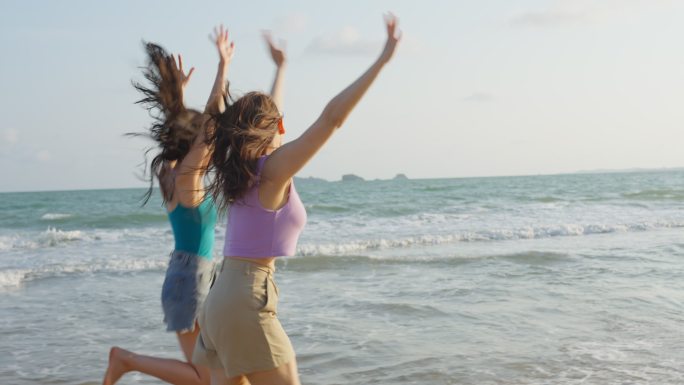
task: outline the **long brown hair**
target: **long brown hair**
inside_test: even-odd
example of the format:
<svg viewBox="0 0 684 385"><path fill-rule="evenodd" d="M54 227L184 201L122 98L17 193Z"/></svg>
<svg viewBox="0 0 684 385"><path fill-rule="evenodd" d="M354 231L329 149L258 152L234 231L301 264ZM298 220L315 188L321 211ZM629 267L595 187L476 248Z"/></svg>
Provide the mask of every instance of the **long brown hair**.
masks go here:
<svg viewBox="0 0 684 385"><path fill-rule="evenodd" d="M182 97L182 85L175 68L173 56L169 54L159 45L152 43L143 43L147 56L147 64L142 70L148 85L133 81L134 88L144 96L136 102L148 110L153 122L146 133L130 133L126 135L135 136L146 136L155 141L157 145L146 150L143 177L149 180L150 186L143 198L143 205L147 203L152 195L155 177L159 182L164 204L173 198L175 179L174 173L168 163L172 161L181 162L190 150L194 141L203 130L203 120L200 111L184 108ZM147 162L147 155L151 152L156 153L149 164L149 172Z"/></svg>
<svg viewBox="0 0 684 385"><path fill-rule="evenodd" d="M226 98L226 110L214 117L215 129L210 141L213 146L210 165L213 178L208 188L218 206L222 210L243 196L255 181L257 170L257 164L259 157L265 153L278 130L278 123L282 117L270 95L259 92L250 92L230 104L230 97Z"/></svg>

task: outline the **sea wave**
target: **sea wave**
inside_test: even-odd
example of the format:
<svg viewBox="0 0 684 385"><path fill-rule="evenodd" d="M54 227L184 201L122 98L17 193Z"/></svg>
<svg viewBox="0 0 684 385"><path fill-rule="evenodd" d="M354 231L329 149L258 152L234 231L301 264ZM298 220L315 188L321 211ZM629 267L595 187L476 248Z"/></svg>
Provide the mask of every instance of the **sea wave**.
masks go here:
<svg viewBox="0 0 684 385"><path fill-rule="evenodd" d="M48 229L33 236L27 237L18 235L0 236L0 250L23 249L33 249L45 247L53 247L60 244L82 240L85 236L83 232L78 230L69 231L65 231L52 227L48 227Z"/></svg>
<svg viewBox="0 0 684 385"><path fill-rule="evenodd" d="M317 271L335 269L342 265L353 265L430 263L455 265L481 259L494 258L505 259L521 263L534 264L540 264L551 263L569 258L569 254L533 251L505 254L477 255L411 256L341 256L298 256L279 260L290 269L304 271ZM37 267L15 268L8 268L0 270L0 290L18 288L28 282L54 278L94 274L110 274L131 273L149 271L163 271L167 268L168 260L164 258L145 259L141 258L124 258L120 259L93 260L70 263L54 263ZM221 258L215 258L213 263L220 263Z"/></svg>
<svg viewBox="0 0 684 385"><path fill-rule="evenodd" d="M649 190L644 190L635 192L623 193L622 196L624 198L633 200L654 201L684 201L684 190L678 189L651 189Z"/></svg>
<svg viewBox="0 0 684 385"><path fill-rule="evenodd" d="M519 264L540 266L553 264L576 258L570 254L555 252L529 250L523 252L501 253L486 253L478 254L468 253L433 255L383 255L375 254L363 256L358 255L330 256L297 256L280 259L284 269L302 272L332 271L349 266L370 266L407 265L418 264L422 266L430 265L441 266L452 266L462 265L489 259L504 260Z"/></svg>
<svg viewBox="0 0 684 385"><path fill-rule="evenodd" d="M104 229L96 230L64 230L49 226L45 231L35 233L31 232L0 236L0 251L15 250L29 250L62 246L73 243L84 242L107 240L112 241L119 241L125 237L147 238L154 237L158 238L165 234L170 236L170 230L166 228L158 228L150 227L142 229L122 229L113 231Z"/></svg>
<svg viewBox="0 0 684 385"><path fill-rule="evenodd" d="M335 213L333 214L350 212L354 210L354 208L347 205L318 204L306 204L306 209L309 214L314 213Z"/></svg>
<svg viewBox="0 0 684 385"><path fill-rule="evenodd" d="M166 223L168 219L166 213L162 212L158 213L139 212L125 214L104 216L103 217L89 218L83 220L82 224L94 227L103 228L127 228L131 226L146 226Z"/></svg>
<svg viewBox="0 0 684 385"><path fill-rule="evenodd" d="M65 219L73 217L73 214L59 213L47 213L41 216L41 220L58 220Z"/></svg>
<svg viewBox="0 0 684 385"><path fill-rule="evenodd" d="M624 232L636 232L670 228L679 228L684 227L684 222L674 221L659 221L655 222L643 222L627 224L564 224L534 227L524 227L513 229L498 229L463 232L455 234L431 235L425 235L393 239L381 238L362 240L358 240L336 243L303 244L298 247L297 254L304 256L324 256L357 255L376 250L428 246L464 242L485 242L515 240L538 239L568 236L580 236Z"/></svg>
<svg viewBox="0 0 684 385"><path fill-rule="evenodd" d="M50 212L41 214L37 214L33 211L26 210L25 212L15 210L14 212L10 212L0 220L0 226L5 228L22 229L30 229L35 230L43 228L47 224L64 226L68 226L73 229L92 228L122 229L134 227L138 228L163 224L167 223L167 215L164 211L154 212L145 212L138 211L126 213L120 213L92 214L85 215L79 212Z"/></svg>
<svg viewBox="0 0 684 385"><path fill-rule="evenodd" d="M50 278L84 274L105 273L120 273L146 271L164 270L168 264L166 260L121 259L117 260L110 260L100 263L83 263L64 265L52 265L35 268L13 269L0 270L0 289L16 288L28 281Z"/></svg>

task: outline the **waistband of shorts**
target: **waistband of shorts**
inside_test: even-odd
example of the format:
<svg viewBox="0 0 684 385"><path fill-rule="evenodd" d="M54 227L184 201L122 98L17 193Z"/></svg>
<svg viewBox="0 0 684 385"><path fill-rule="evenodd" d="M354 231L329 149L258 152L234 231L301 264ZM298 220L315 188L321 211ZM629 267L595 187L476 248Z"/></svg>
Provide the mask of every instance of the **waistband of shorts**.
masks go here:
<svg viewBox="0 0 684 385"><path fill-rule="evenodd" d="M263 272L272 275L275 273L275 268L255 262L227 257L225 257L221 269L222 272L225 269L236 270L243 271L248 274L255 272Z"/></svg>
<svg viewBox="0 0 684 385"><path fill-rule="evenodd" d="M211 259L199 255L194 253L182 250L175 250L170 253L170 259L178 261L185 263L197 261L198 262L204 262L213 263Z"/></svg>

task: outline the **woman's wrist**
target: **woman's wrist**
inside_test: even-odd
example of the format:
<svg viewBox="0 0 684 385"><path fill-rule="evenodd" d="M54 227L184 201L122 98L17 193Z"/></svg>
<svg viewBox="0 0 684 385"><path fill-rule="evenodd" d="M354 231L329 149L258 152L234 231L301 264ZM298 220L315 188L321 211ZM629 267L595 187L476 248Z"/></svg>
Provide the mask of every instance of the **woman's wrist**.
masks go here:
<svg viewBox="0 0 684 385"><path fill-rule="evenodd" d="M218 66L219 70L222 70L227 71L230 65L230 61L227 61L223 59L222 58L219 62Z"/></svg>
<svg viewBox="0 0 684 385"><path fill-rule="evenodd" d="M378 57L371 67L373 67L377 69L378 70L382 69L388 62L388 59L385 58L384 55L380 55L382 56Z"/></svg>

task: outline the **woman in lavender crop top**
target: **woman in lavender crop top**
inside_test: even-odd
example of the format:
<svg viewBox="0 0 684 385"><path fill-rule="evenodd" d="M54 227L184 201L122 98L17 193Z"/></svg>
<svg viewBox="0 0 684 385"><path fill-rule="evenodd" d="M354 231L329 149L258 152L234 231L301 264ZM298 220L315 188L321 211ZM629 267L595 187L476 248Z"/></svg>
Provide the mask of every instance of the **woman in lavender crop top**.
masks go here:
<svg viewBox="0 0 684 385"><path fill-rule="evenodd" d="M399 40L396 18L390 14L385 19L387 40L380 56L364 74L330 101L315 122L297 138L283 145L282 90L280 82L275 83L270 95L252 91L233 101L225 97L226 111L214 117L216 128L210 141L214 148L210 164L214 178L209 188L220 211L227 211L227 228L223 268L206 300L204 309L199 318L200 330L192 361L211 368L212 383L266 385L276 384L299 385L294 349L276 316L278 290L273 279L276 257L294 255L298 238L306 221L306 214L293 182L293 176L307 164L345 120L392 56Z"/></svg>

